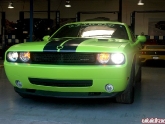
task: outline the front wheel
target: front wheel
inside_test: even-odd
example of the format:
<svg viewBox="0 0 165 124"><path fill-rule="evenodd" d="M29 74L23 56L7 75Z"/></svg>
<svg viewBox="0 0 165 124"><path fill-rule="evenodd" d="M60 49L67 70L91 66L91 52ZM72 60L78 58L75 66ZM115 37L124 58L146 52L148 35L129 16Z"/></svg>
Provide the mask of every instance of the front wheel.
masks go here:
<svg viewBox="0 0 165 124"><path fill-rule="evenodd" d="M116 102L121 103L128 104L132 104L134 101L134 83L135 79L134 76L135 78L134 73L134 67L131 72L130 80L129 80L127 89L121 94L120 95L116 97Z"/></svg>
<svg viewBox="0 0 165 124"><path fill-rule="evenodd" d="M128 104L132 104L134 101L134 87L132 86L128 86L130 87L126 90L128 91L126 91L120 95L116 97L116 102L121 103Z"/></svg>

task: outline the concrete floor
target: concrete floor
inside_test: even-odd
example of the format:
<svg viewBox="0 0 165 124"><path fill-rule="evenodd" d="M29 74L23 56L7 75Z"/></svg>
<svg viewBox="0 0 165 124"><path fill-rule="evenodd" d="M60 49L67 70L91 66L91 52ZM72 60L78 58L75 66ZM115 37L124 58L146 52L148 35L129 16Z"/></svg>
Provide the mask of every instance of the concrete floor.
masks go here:
<svg viewBox="0 0 165 124"><path fill-rule="evenodd" d="M18 94L14 92L13 88L6 77L3 66L1 66L0 69L0 124L141 124L143 119L148 118L152 118L165 119L165 104L164 106L165 100L165 67L143 67L142 71L143 73L141 86L139 85L136 86L135 95L135 99L134 103L129 105L127 104L120 104L116 103L111 99L92 99L94 100L86 99L57 99L53 98L53 99L44 98L33 100L35 99L27 99L21 98Z"/></svg>

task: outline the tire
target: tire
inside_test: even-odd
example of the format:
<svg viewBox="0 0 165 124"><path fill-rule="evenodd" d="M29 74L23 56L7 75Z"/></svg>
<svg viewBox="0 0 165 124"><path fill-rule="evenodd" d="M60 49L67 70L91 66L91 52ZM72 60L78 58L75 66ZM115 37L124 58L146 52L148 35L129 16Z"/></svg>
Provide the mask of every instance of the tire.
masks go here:
<svg viewBox="0 0 165 124"><path fill-rule="evenodd" d="M134 68L132 68L131 75L128 85L127 89L126 89L123 93L116 97L116 102L121 103L128 104L132 104L134 101L134 85L133 85L135 80L134 76L135 78L134 73Z"/></svg>

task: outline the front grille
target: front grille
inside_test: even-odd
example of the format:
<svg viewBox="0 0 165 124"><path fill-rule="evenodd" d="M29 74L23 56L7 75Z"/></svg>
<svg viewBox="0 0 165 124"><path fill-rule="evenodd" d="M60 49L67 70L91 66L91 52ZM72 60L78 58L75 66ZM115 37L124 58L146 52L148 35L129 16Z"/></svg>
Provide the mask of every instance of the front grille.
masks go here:
<svg viewBox="0 0 165 124"><path fill-rule="evenodd" d="M96 62L96 54L92 53L63 53L47 52L33 52L31 53L32 59L31 57L31 62L35 64L35 63L40 64L44 63L47 64L59 64L57 65L62 64L60 65L65 64L75 64L73 65L78 64L95 64Z"/></svg>
<svg viewBox="0 0 165 124"><path fill-rule="evenodd" d="M165 51L141 51L141 54L144 55L165 55Z"/></svg>
<svg viewBox="0 0 165 124"><path fill-rule="evenodd" d="M30 83L37 85L49 86L64 87L88 87L92 86L93 82L92 80L62 80L48 79L33 78L29 78Z"/></svg>

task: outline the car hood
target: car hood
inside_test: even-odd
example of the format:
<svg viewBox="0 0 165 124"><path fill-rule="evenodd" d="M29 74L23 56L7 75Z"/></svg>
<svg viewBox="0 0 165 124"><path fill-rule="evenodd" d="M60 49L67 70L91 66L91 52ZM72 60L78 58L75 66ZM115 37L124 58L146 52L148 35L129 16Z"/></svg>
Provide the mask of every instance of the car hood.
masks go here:
<svg viewBox="0 0 165 124"><path fill-rule="evenodd" d="M52 39L52 40L48 42L44 41L40 42L29 42L16 45L15 45L8 50L16 50L17 48L17 51L36 51L53 52L106 52L106 51L108 52L118 50L116 51L123 50L129 42L128 40L118 39L109 38L111 39L105 39L87 38L55 38L57 39Z"/></svg>

